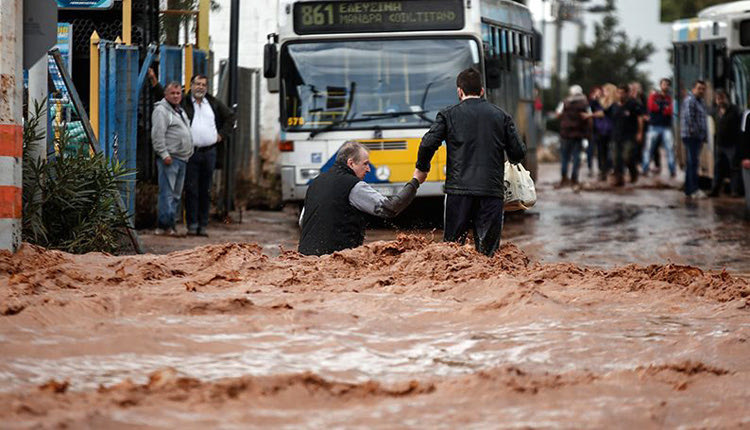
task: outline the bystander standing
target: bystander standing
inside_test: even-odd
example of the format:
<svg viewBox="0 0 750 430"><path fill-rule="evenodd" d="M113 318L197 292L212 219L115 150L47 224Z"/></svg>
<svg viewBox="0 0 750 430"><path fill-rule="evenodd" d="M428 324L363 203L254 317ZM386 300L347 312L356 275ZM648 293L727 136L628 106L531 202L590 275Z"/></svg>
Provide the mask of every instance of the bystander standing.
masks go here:
<svg viewBox="0 0 750 430"><path fill-rule="evenodd" d="M684 190L686 197L690 199L697 198L705 198L706 194L699 189L698 178L699 159L702 147L707 138L706 110L703 100L706 89L706 83L701 80L697 80L692 89L682 103L682 107L680 113L680 128L682 141L685 146L687 155L686 166L686 176Z"/></svg>
<svg viewBox="0 0 750 430"><path fill-rule="evenodd" d="M627 85L621 85L617 91L617 102L613 103L607 111L613 122L613 132L612 139L614 144L615 186L624 186L624 170L626 165L630 174L630 182L635 183L638 179L637 158L638 142L642 140L644 122L642 105L629 95L629 89Z"/></svg>
<svg viewBox="0 0 750 430"><path fill-rule="evenodd" d="M734 198L739 196L741 176L739 159L735 156L740 142L741 124L742 114L738 108L730 102L727 93L722 89L716 89L715 94L715 105L713 114L716 126L715 142L714 175L712 189L709 195L713 197L718 197L724 187L724 179L729 177L731 194Z"/></svg>
<svg viewBox="0 0 750 430"><path fill-rule="evenodd" d="M192 156L193 152L192 138L188 119L180 104L182 97L182 89L179 82L173 81L166 86L163 99L157 102L152 114L152 126L151 135L152 145L157 157L158 183L159 188L158 203L158 226L155 233L176 236L176 218L179 210L188 159Z"/></svg>
<svg viewBox="0 0 750 430"><path fill-rule="evenodd" d="M590 128L590 116L591 110L587 99L579 85L572 85L569 90L569 96L559 104L556 110L557 116L560 120L561 181L559 187L571 184L575 187L579 187L579 169L583 140L588 137ZM568 167L572 160L572 169L570 179L568 175Z"/></svg>
<svg viewBox="0 0 750 430"><path fill-rule="evenodd" d="M667 161L670 175L673 179L676 175L676 169L674 149L674 141L672 131L673 102L670 92L671 81L665 78L660 81L660 86L659 91L655 91L650 94L647 105L649 117L649 122L647 135L643 150L642 159L642 170L644 175L648 175L652 157L655 165L660 166L660 155L658 148L660 144L665 148L667 155Z"/></svg>

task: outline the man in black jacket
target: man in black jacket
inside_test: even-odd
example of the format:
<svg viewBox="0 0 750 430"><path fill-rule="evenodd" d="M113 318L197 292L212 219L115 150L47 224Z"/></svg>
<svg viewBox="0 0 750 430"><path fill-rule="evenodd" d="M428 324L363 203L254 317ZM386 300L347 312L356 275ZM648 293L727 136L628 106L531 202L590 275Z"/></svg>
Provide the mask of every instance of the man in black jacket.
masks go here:
<svg viewBox="0 0 750 430"><path fill-rule="evenodd" d="M322 255L362 245L365 231L365 213L385 218L395 217L409 205L414 198L420 183L416 178L412 178L396 196L384 197L363 180L370 169L369 151L359 142L346 142L337 153L335 163L331 168L314 179L307 190L303 209L300 218L300 225L302 229L299 245L299 252L306 255Z"/></svg>
<svg viewBox="0 0 750 430"><path fill-rule="evenodd" d="M739 196L741 187L740 183L742 180L739 160L736 156L737 149L741 139L741 125L742 114L736 106L730 103L728 96L723 89L716 89L715 94L716 107L714 113L716 128L715 140L716 144L713 185L709 196L718 197L724 185L724 179L729 177L731 193L733 197Z"/></svg>
<svg viewBox="0 0 750 430"><path fill-rule="evenodd" d="M483 99L484 92L480 73L474 68L463 70L457 77L457 93L461 103L445 109L438 113L435 122L423 138L420 146L414 175L421 183L426 179L432 157L444 140L447 145L447 169L444 236L445 241L464 243L467 237L469 227L472 226L476 250L491 257L498 248L503 225L504 165L506 152L511 163L519 163L525 158L526 146L518 135L512 117L501 109Z"/></svg>
<svg viewBox="0 0 750 430"><path fill-rule="evenodd" d="M217 146L229 138L232 130L234 120L232 111L223 103L207 93L208 87L208 79L205 75L197 74L191 80L191 90L182 99L181 105L189 119L195 152L188 162L185 181L185 204L188 235L208 236L207 229L210 206L210 192L213 175L217 159ZM148 76L151 81L154 93L158 96L163 91L154 74L150 68Z"/></svg>

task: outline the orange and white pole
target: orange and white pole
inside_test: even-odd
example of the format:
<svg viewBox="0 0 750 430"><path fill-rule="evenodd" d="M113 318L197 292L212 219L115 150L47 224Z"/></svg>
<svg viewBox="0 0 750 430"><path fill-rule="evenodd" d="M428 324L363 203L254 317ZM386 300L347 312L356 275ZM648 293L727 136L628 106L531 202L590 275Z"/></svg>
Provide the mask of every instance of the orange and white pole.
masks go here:
<svg viewBox="0 0 750 430"><path fill-rule="evenodd" d="M21 239L22 195L22 161L23 149L22 100L23 72L22 68L23 40L22 10L23 0L0 0L0 201L0 249L15 252L20 245Z"/></svg>

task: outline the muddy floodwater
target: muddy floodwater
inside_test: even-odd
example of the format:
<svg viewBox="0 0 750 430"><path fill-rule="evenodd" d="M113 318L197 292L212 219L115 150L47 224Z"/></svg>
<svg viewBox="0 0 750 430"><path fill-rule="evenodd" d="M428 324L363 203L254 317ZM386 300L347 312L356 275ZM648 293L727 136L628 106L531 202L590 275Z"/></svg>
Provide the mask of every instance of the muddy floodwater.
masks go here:
<svg viewBox="0 0 750 430"><path fill-rule="evenodd" d="M246 214L242 224L212 228L210 242L232 239L239 243L201 243L198 238L143 240L152 252L183 248L164 255L120 256L93 254L76 256L26 245L15 255L0 255L0 428L595 428L741 428L750 426L750 235L740 202L732 199L686 202L665 178L614 193L590 183L581 193L553 189L544 177L539 181L540 201L532 212L508 217L504 242L496 257L486 258L467 246L439 243L440 233L428 227L401 233L383 227L369 231L365 246L322 257L304 257L294 252L294 211Z"/></svg>

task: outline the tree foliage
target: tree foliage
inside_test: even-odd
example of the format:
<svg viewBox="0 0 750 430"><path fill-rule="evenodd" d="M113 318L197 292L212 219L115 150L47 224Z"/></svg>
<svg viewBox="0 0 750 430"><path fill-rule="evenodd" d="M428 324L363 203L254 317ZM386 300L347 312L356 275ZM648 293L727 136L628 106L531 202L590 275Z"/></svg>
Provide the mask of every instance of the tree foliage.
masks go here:
<svg viewBox="0 0 750 430"><path fill-rule="evenodd" d="M655 50L654 44L637 39L632 41L626 32L619 28L619 21L616 15L615 0L607 0L609 11L603 18L601 22L595 25L595 39L591 44L581 44L571 57L570 72L568 78L569 83L581 85L586 92L593 87L607 83L620 84L635 81L641 82L644 88L648 88L650 84L647 74L639 69L640 65L646 63Z"/></svg>
<svg viewBox="0 0 750 430"><path fill-rule="evenodd" d="M727 2L727 0L661 0L661 22L669 22L680 19L695 17L699 11L707 7L718 4Z"/></svg>
<svg viewBox="0 0 750 430"><path fill-rule="evenodd" d="M83 253L95 251L114 252L119 249L128 227L128 214L120 209L117 201L119 192L123 184L134 177L134 172L126 169L122 164L108 161L101 153L90 156L86 144L73 151L65 132L55 142L60 151L47 159L33 159L31 155L35 146L44 144L40 130L40 115L45 105L37 103L24 126L23 137L24 148L23 167L23 205L22 236L24 241L49 248L75 253Z"/></svg>
<svg viewBox="0 0 750 430"><path fill-rule="evenodd" d="M162 42L168 45L178 45L179 33L181 27L187 31L192 30L194 31L197 24L195 15L186 14L182 15L168 14L160 14L160 38ZM199 4L199 0L167 0L167 6L169 10L173 10L194 11L198 9ZM210 0L210 11L216 11L220 10L220 4L215 0Z"/></svg>

